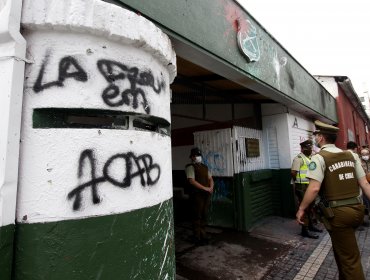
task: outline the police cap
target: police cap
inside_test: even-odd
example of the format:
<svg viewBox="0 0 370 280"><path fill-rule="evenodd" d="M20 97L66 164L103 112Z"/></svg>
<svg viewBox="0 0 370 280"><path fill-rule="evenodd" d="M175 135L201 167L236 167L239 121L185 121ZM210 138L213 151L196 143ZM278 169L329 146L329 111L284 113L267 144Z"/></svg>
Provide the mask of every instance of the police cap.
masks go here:
<svg viewBox="0 0 370 280"><path fill-rule="evenodd" d="M201 156L201 150L197 147L193 147L195 148L192 148L190 153L190 157L195 156Z"/></svg>
<svg viewBox="0 0 370 280"><path fill-rule="evenodd" d="M314 122L316 130L313 133L314 135L319 134L337 134L339 130L339 128L329 124L324 123L318 120L317 120Z"/></svg>
<svg viewBox="0 0 370 280"><path fill-rule="evenodd" d="M310 140L306 140L300 143L301 148L302 147L304 147L308 148L312 147L312 141Z"/></svg>

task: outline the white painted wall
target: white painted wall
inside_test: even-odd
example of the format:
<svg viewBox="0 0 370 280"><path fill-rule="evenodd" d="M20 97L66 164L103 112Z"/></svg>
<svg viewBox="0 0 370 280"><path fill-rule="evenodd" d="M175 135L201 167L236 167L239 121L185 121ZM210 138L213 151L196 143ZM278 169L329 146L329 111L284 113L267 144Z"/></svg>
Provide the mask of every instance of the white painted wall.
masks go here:
<svg viewBox="0 0 370 280"><path fill-rule="evenodd" d="M271 154L275 154L277 151L280 168L291 168L291 164L293 159L300 151L299 143L310 138L314 129L313 120L305 119L296 112L288 111L287 108L279 104L264 104L262 107L262 114L263 130L268 144L268 131L276 131L277 147ZM269 151L269 146L265 143L265 149ZM268 157L266 161L271 162Z"/></svg>
<svg viewBox="0 0 370 280"><path fill-rule="evenodd" d="M207 165L209 170L213 176L225 176L232 177L234 172L233 171L233 144L231 128L227 128L225 129L219 129L203 131L195 132L194 135L194 144L201 149L202 153L202 159L203 163Z"/></svg>
<svg viewBox="0 0 370 280"><path fill-rule="evenodd" d="M23 113L21 154L17 214L18 221L31 223L62 220L121 213L157 204L172 197L171 156L170 137L153 132L115 129L33 128L33 110L37 108L73 108L114 110L145 117L154 116L170 122L170 93L169 86L176 74L176 64L175 55L168 37L159 29L142 17L116 6L95 0L87 1L80 0L62 1L24 0L22 21L28 46L27 55L35 62L26 68ZM141 91L135 107L133 95L126 92L131 88ZM127 104L119 102L128 96ZM96 191L94 204L93 187ZM74 204L80 200L80 205Z"/></svg>
<svg viewBox="0 0 370 280"><path fill-rule="evenodd" d="M15 223L16 200L18 177L18 163L20 131L22 104L24 72L26 43L23 37L19 34L22 2L21 0L0 0L0 87L1 91L0 98L0 129L1 133L0 140L0 227Z"/></svg>
<svg viewBox="0 0 370 280"><path fill-rule="evenodd" d="M276 130L277 145L280 168L290 168L291 164L290 159L290 138L288 124L288 115L286 107L279 104L263 104L261 110L262 108L262 126L265 137L267 137L266 133L269 129ZM268 150L267 141L265 141L265 150Z"/></svg>
<svg viewBox="0 0 370 280"><path fill-rule="evenodd" d="M300 147L299 143L310 138L314 129L313 120L303 118L299 113L292 111L280 104L262 104L262 114L263 128L261 136L261 156L257 159L248 159L249 163L237 172L260 169L267 168L279 169L280 168L290 168L293 159L300 151ZM196 118L201 117L202 105L172 105L173 111L184 116L180 122L179 117L172 117L176 128L204 124L202 120L187 119L185 114L194 116ZM184 165L188 163L188 154L191 146L185 146L183 147L174 147L173 152L173 165L175 170L180 170L184 168ZM253 111L249 106L244 107L249 108L249 112ZM223 116L228 114L219 114Z"/></svg>
<svg viewBox="0 0 370 280"><path fill-rule="evenodd" d="M234 173L236 174L248 171L260 170L261 169L266 169L267 167L265 159L265 146L263 138L263 131L244 127L234 126L232 133L233 140L234 162ZM248 139L257 139L259 143L259 147L260 155L256 157L247 157L247 149L246 140Z"/></svg>
<svg viewBox="0 0 370 280"><path fill-rule="evenodd" d="M295 156L301 152L301 150L300 143L307 140L312 139L312 133L315 129L314 128L314 123L310 120L308 120L302 117L297 113L293 112L292 112L288 115L288 123L291 137L290 138L291 142L291 147L290 151L291 157L291 162L292 162Z"/></svg>
<svg viewBox="0 0 370 280"><path fill-rule="evenodd" d="M231 104L205 104L205 110L206 114L203 116L203 104L171 104L172 122L172 129L176 129L211 124L217 122L221 122L230 121L232 118L232 108ZM189 163L189 156L190 150L194 145L189 145L187 146L173 147L172 151L173 167L174 170L180 170L184 169L184 166ZM253 117L254 111L253 104L234 104L234 118L239 119Z"/></svg>
<svg viewBox="0 0 370 280"><path fill-rule="evenodd" d="M263 131L263 135L265 135L264 139L266 139L264 147L265 151L265 161L267 164L268 168L273 169L280 169L279 146L278 148L277 130L276 127L270 126Z"/></svg>

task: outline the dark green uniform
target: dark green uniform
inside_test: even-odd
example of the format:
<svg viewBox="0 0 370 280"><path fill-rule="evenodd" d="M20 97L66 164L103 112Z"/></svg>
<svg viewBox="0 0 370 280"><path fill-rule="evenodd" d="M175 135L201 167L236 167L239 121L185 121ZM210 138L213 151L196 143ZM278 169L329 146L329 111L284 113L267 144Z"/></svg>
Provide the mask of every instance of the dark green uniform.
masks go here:
<svg viewBox="0 0 370 280"><path fill-rule="evenodd" d="M330 235L332 242L335 259L339 270L339 279L354 279L358 280L365 279L361 263L361 258L355 235L355 229L362 224L364 215L364 207L361 203L361 201L357 179L364 175L359 169L360 163L358 157L355 158L351 152L344 152L331 144L323 146L319 154L312 157L312 162L309 167L308 177L316 180L322 182L320 192L321 196L324 196L333 210L334 217L326 220L324 224Z"/></svg>

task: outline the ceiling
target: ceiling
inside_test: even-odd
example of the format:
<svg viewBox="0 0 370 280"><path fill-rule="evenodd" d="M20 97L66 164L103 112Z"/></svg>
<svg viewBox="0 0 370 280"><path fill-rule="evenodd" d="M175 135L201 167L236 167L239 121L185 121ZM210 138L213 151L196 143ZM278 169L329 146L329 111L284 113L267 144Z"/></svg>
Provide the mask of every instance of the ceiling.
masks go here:
<svg viewBox="0 0 370 280"><path fill-rule="evenodd" d="M274 101L266 97L225 78L205 69L178 56L177 59L177 76L171 86L172 92L172 104L197 104L206 103L210 104L225 103L274 103Z"/></svg>

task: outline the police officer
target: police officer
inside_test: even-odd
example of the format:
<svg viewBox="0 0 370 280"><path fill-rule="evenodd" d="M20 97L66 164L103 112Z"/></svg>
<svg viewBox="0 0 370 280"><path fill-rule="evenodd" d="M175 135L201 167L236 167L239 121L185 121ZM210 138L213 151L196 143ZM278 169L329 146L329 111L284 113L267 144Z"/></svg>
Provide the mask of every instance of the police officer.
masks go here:
<svg viewBox="0 0 370 280"><path fill-rule="evenodd" d="M365 147L366 148L362 148L360 152L361 158L361 163L365 173L366 174L370 173L370 153L369 149ZM369 215L370 204L370 200L364 195L363 196L363 200L365 207L365 214L368 215ZM369 224L368 223L364 223L365 226L369 226Z"/></svg>
<svg viewBox="0 0 370 280"><path fill-rule="evenodd" d="M314 200L318 194L323 201L328 201L325 208L327 215L323 218L324 224L330 235L332 243L335 258L338 268L340 280L345 279L354 279L358 280L365 279L362 267L360 254L355 235L355 229L362 224L364 216L364 207L360 196L358 183L366 196L370 198L370 186L366 179L358 156L349 151L344 151L334 146L339 128L319 121L315 121L316 130L314 133L314 143L321 148L320 152L312 157L307 176L310 180L307 190L296 215L297 221L301 224L305 223L303 220L305 211Z"/></svg>
<svg viewBox="0 0 370 280"><path fill-rule="evenodd" d="M191 149L190 156L192 163L187 165L185 170L188 181L190 184L192 189L190 195L192 206L192 218L194 238L194 242L198 245L204 244L208 243L208 239L205 228L206 226L206 222L209 205L210 205L211 195L213 193L214 185L213 179L206 165L202 164L202 159L201 152L199 148L195 147L196 148Z"/></svg>
<svg viewBox="0 0 370 280"><path fill-rule="evenodd" d="M305 192L309 183L309 179L306 177L311 156L312 150L312 140L307 140L300 143L301 148L301 152L293 160L291 171L291 176L293 180L294 190L295 194L298 198L298 202L301 203ZM313 232L323 232L314 226L314 221L313 209L314 203L310 203L312 204L306 209L305 213L304 224L301 225L301 236L305 237L317 239L319 236Z"/></svg>

